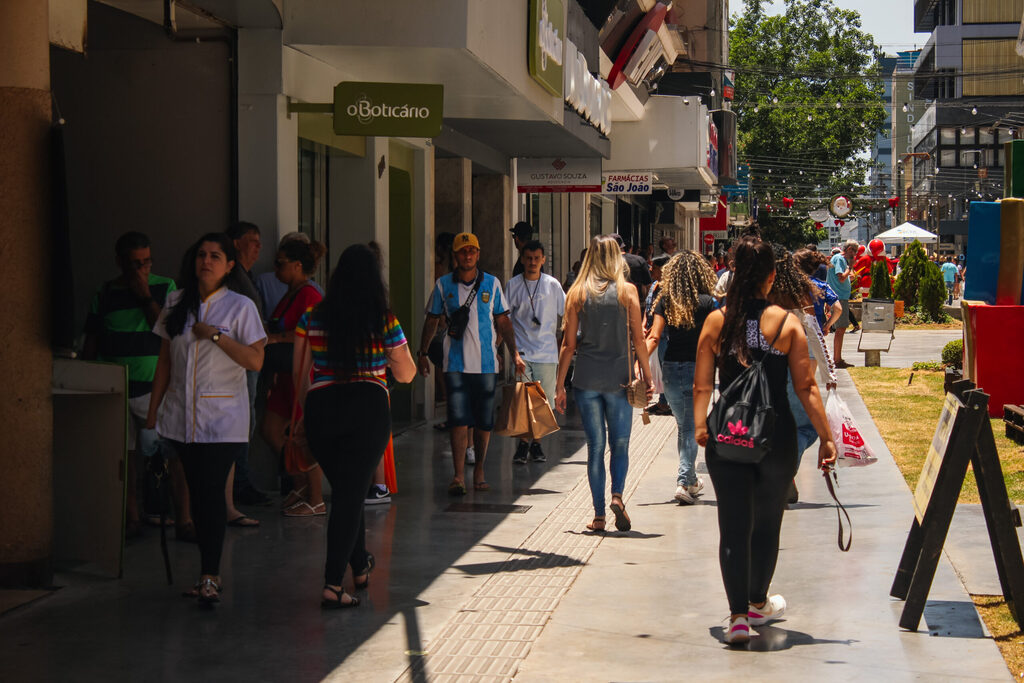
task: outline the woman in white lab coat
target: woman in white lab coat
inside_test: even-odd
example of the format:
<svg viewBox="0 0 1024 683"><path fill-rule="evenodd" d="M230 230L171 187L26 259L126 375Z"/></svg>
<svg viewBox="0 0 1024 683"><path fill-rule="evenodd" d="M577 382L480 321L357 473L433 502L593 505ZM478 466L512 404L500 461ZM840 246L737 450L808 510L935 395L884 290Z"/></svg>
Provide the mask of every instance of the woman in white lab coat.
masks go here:
<svg viewBox="0 0 1024 683"><path fill-rule="evenodd" d="M255 303L225 287L226 277L236 264L234 243L223 233L210 233L201 238L187 252L179 289L170 295L153 331L163 339L154 381L147 425L172 444L181 459L188 484L201 559L201 575L192 592L204 606L219 601L220 584L219 565L226 523L225 481L237 453L247 445L249 437L249 406L245 370L258 371L262 365L266 335Z"/></svg>

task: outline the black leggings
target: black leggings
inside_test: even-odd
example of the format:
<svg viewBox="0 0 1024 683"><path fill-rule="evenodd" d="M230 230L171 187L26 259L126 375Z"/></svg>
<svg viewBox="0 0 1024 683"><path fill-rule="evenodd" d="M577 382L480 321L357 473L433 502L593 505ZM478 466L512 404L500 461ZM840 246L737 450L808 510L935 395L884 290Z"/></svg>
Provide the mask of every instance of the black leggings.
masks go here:
<svg viewBox="0 0 1024 683"><path fill-rule="evenodd" d="M709 474L715 489L720 537L719 560L731 614L747 614L749 602L760 603L766 600L778 557L779 539L787 492L797 468L797 448L795 424L791 415L779 415L776 422L775 448L757 465L741 464L723 459L715 453L713 442L709 441L705 456Z"/></svg>
<svg viewBox="0 0 1024 683"><path fill-rule="evenodd" d="M363 573L368 565L365 544L364 501L375 471L384 453L391 431L391 418L388 393L382 386L365 382L329 386L310 391L305 402L304 424L310 449L331 485L332 495L327 534L327 556L325 570L325 584L341 585L346 564L351 564L354 575Z"/></svg>
<svg viewBox="0 0 1024 683"><path fill-rule="evenodd" d="M181 460L189 490L191 514L195 525L197 539L201 557L201 575L218 575L226 524L225 486L228 473L237 456L248 446L244 443L191 443L171 442Z"/></svg>

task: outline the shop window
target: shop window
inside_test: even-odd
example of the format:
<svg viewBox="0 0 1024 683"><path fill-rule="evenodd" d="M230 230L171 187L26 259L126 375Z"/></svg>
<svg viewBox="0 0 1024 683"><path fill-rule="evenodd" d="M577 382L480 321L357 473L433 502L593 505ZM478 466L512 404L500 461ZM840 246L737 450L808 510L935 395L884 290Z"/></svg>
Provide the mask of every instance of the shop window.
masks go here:
<svg viewBox="0 0 1024 683"><path fill-rule="evenodd" d="M996 166L996 149L987 149L983 150L982 159L982 165L986 167L991 167Z"/></svg>
<svg viewBox="0 0 1024 683"><path fill-rule="evenodd" d="M993 133L993 129L989 128L980 128L978 132L978 143L984 145L991 145L996 141Z"/></svg>
<svg viewBox="0 0 1024 683"><path fill-rule="evenodd" d="M999 143L1000 144L1013 140L1012 130L1008 128L1001 128L998 135Z"/></svg>
<svg viewBox="0 0 1024 683"><path fill-rule="evenodd" d="M328 246L327 236L328 214L328 158L327 149L324 145L300 138L298 158L299 190L299 205L298 230L306 234L312 239ZM313 277L320 283L326 283L330 277L328 259L322 259Z"/></svg>
<svg viewBox="0 0 1024 683"><path fill-rule="evenodd" d="M964 150L960 152L959 165L961 167L972 168L978 162L979 150Z"/></svg>
<svg viewBox="0 0 1024 683"><path fill-rule="evenodd" d="M943 127L940 131L940 144L945 145L956 145L956 139L957 129L954 127Z"/></svg>
<svg viewBox="0 0 1024 683"><path fill-rule="evenodd" d="M961 130L959 139L961 144L974 144L975 140L975 129L968 127L966 128L962 128Z"/></svg>
<svg viewBox="0 0 1024 683"><path fill-rule="evenodd" d="M939 165L942 169L956 166L956 150L940 150L940 161Z"/></svg>

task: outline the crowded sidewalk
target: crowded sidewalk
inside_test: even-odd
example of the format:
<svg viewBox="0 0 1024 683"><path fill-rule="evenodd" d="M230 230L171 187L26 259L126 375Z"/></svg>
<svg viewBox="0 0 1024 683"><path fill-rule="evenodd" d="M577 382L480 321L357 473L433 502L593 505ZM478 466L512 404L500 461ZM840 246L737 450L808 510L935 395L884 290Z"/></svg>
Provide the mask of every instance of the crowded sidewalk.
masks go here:
<svg viewBox="0 0 1024 683"><path fill-rule="evenodd" d="M282 519L274 509L252 509L264 524L256 529L230 529L225 546L225 589L217 612L197 614L194 602L178 597L191 581L192 546L170 542L176 585L166 586L156 531L128 547L124 580L92 578L85 567L60 572L58 592L0 617L0 674L7 680L318 680L675 680L693 675L712 680L740 676L771 680L874 679L1007 679L1008 671L947 559L942 559L919 632L904 632L897 625L902 604L887 595L913 514L911 495L846 373L840 371L840 389L880 457L874 467L840 470L838 494L852 515L854 540L849 554L836 549L836 515L812 458L806 458L797 479L801 501L785 514L779 563L772 589L785 595L791 607L783 620L759 629L747 652L730 650L720 641L727 611L718 567L714 493L709 481L698 506L678 506L672 499L676 461L673 418L657 417L645 427L636 415L626 495L634 529L597 535L583 530L590 514L582 430L573 415L550 442L548 463L512 466L512 440L496 439L486 466L492 489L454 501L444 493L450 462L446 436L424 425L395 437L400 489L391 505L367 508L368 544L379 560L364 602L357 610L321 613L315 601L322 564L324 519Z"/></svg>

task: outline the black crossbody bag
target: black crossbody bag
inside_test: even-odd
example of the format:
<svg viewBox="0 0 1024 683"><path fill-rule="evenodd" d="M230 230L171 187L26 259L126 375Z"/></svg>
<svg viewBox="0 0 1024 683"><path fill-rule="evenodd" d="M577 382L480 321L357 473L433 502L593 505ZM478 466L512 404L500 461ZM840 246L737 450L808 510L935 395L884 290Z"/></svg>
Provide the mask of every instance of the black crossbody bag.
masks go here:
<svg viewBox="0 0 1024 683"><path fill-rule="evenodd" d="M454 339L461 339L468 325L469 319L469 310L477 294L483 279L483 271L479 271L478 275L472 289L463 304L449 316L449 322L447 334ZM458 280L453 272L453 279Z"/></svg>

